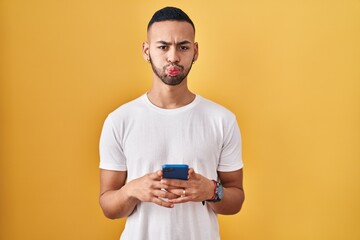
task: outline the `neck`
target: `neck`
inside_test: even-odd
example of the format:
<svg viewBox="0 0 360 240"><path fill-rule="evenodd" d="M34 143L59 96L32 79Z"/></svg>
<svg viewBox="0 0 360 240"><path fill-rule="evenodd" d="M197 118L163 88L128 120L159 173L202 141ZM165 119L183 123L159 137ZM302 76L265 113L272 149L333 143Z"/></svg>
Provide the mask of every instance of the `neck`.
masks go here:
<svg viewBox="0 0 360 240"><path fill-rule="evenodd" d="M195 99L195 95L188 89L187 84L187 79L184 79L183 82L178 85L174 86L167 85L161 82L157 81L153 81L153 85L147 95L150 101L155 105L161 108L168 109L173 109L177 108L182 107L190 103Z"/></svg>

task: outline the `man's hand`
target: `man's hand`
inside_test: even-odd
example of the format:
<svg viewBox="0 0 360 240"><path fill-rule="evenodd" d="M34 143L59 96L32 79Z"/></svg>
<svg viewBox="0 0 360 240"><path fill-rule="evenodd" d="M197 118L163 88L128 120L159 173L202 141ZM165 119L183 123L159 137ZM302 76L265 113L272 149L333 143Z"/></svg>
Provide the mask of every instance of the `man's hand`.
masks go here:
<svg viewBox="0 0 360 240"><path fill-rule="evenodd" d="M175 194L170 192L165 190L165 189L169 188L167 185L161 182L162 176L162 171L159 171L152 173L147 174L141 177L130 182L126 185L127 191L128 196L136 199L143 202L152 202L163 207L172 208L175 204L165 199L173 199L179 197Z"/></svg>
<svg viewBox="0 0 360 240"><path fill-rule="evenodd" d="M189 180L163 179L161 181L162 183L168 186L167 191L177 195L180 197L169 200L169 202L175 203L196 202L207 200L212 198L214 193L214 183L210 180L199 174L196 174L193 169L189 169ZM219 178L224 189L224 196L220 202L206 202L212 208L215 213L228 215L235 214L240 211L241 208L244 201L244 193L242 181L243 177L243 169L230 172L218 172Z"/></svg>
<svg viewBox="0 0 360 240"><path fill-rule="evenodd" d="M167 186L167 191L174 194L178 196L178 198L169 199L169 202L174 203L183 203L192 201L193 202L200 202L212 198L214 193L214 183L210 180L200 174L195 173L194 169L190 168L188 172L189 176L188 180L166 179L161 179L161 183Z"/></svg>

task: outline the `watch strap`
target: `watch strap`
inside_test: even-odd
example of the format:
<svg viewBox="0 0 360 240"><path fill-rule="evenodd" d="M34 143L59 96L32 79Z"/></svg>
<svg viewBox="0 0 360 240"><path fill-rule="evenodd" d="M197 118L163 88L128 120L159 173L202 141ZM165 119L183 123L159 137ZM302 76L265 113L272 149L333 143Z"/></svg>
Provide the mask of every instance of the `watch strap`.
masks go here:
<svg viewBox="0 0 360 240"><path fill-rule="evenodd" d="M212 198L207 200L206 201L209 202L217 202L221 201L221 200L223 196L223 188L220 182L218 182L214 180L212 180L214 184L214 193ZM205 201L203 201L202 202L203 206L205 203Z"/></svg>

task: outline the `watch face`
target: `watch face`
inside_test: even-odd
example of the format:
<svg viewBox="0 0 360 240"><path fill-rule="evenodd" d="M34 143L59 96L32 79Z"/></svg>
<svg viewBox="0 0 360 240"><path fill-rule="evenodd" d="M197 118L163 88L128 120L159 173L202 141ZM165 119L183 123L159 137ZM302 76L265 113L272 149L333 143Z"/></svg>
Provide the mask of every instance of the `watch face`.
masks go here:
<svg viewBox="0 0 360 240"><path fill-rule="evenodd" d="M217 183L216 190L216 197L219 201L220 200L223 198L224 194L224 190L221 184L219 183Z"/></svg>

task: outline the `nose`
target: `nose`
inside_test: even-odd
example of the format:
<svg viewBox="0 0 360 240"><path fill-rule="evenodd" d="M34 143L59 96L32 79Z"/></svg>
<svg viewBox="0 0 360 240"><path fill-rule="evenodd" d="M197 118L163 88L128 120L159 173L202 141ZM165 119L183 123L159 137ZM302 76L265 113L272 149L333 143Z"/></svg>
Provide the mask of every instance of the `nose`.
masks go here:
<svg viewBox="0 0 360 240"><path fill-rule="evenodd" d="M176 48L170 48L170 49L167 54L167 61L170 63L178 63L180 60L179 54Z"/></svg>

